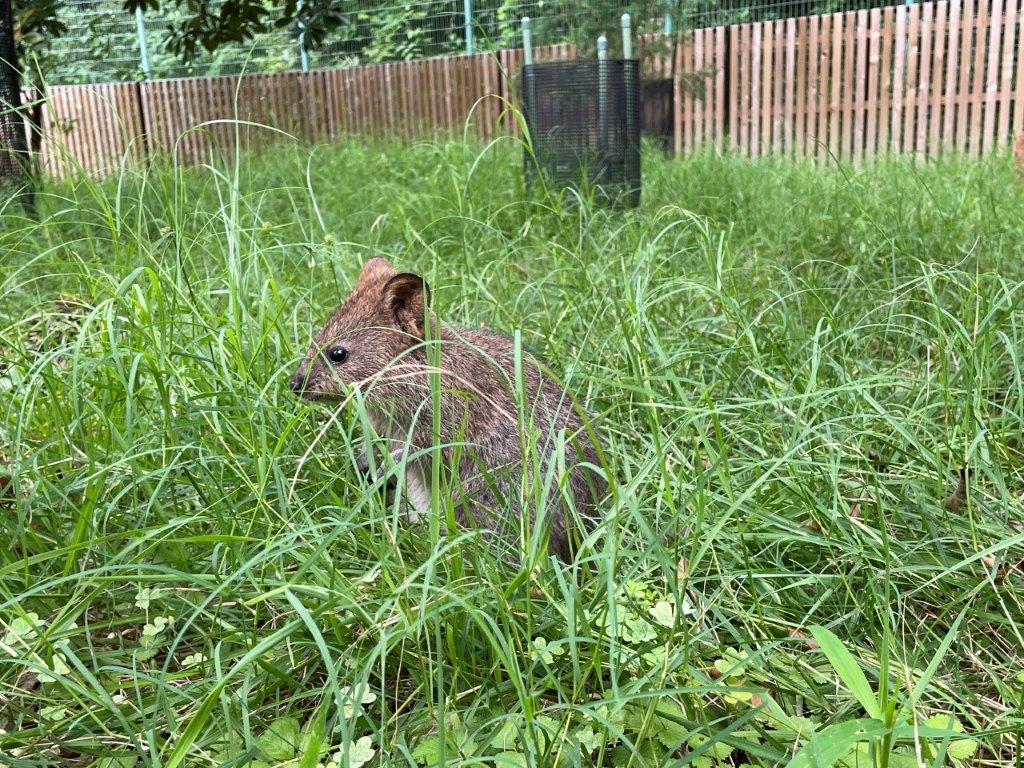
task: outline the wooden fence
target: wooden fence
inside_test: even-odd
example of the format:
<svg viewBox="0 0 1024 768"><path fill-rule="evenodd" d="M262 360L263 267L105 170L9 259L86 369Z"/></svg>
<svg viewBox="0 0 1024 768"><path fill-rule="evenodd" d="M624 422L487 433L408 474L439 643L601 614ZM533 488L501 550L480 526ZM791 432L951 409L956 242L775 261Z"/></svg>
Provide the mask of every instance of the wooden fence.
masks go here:
<svg viewBox="0 0 1024 768"><path fill-rule="evenodd" d="M675 68L667 56L652 63L655 76L675 75L672 98L673 145L677 153L707 145L757 155L772 153L858 161L888 151L916 152L927 156L954 149L977 155L1007 142L1013 133L1024 130L1024 56L1020 51L1024 0L939 0L912 5L704 29L685 34L676 50ZM138 159L154 152L172 153L181 163L199 163L241 141L249 145L286 134L308 141L332 140L351 133L408 136L467 130L484 139L519 130L508 105L515 102L521 50L316 71L59 87L51 88L43 122L43 166L57 176L80 166L93 174L110 173L125 159ZM545 46L534 51L537 60L570 58L570 46Z"/></svg>
<svg viewBox="0 0 1024 768"><path fill-rule="evenodd" d="M678 51L677 70L686 73L707 73L699 96L676 84L676 151L709 143L754 155L777 153L824 158L834 156L853 162L890 151L933 155L952 150L978 155L1008 142L1011 136L1024 129L1024 61L1021 0L939 0L935 2L699 30Z"/></svg>

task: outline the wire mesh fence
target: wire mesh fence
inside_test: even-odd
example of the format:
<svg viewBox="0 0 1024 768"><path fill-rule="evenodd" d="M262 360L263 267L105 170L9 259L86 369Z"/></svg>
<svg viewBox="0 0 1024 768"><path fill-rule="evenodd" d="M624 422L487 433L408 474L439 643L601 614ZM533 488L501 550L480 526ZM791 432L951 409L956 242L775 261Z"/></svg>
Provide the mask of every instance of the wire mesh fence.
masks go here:
<svg viewBox="0 0 1024 768"><path fill-rule="evenodd" d="M188 11L166 1L156 10L134 15L124 11L123 0L67 0L58 6L67 31L38 53L38 67L50 84L102 82L201 75L206 76L252 72L265 73L415 59L469 52L498 50L519 45L519 21L524 14L533 18L537 41L549 44L572 43L585 52L597 35L614 27L620 12L628 11L637 23L637 33L672 32L688 29L890 5L883 0L603 0L585 3L565 0L340 0L342 23L319 45L304 43L301 29L288 26L259 34L244 43L224 44L212 52L201 50L185 60L167 45L172 30L184 20Z"/></svg>
<svg viewBox="0 0 1024 768"><path fill-rule="evenodd" d="M0 3L0 189L4 198L13 190L29 194L25 201L28 207L32 208L31 196L26 189L27 176L26 169L28 157L23 119L20 109L21 102L19 73L15 67L15 38L11 4L6 1Z"/></svg>

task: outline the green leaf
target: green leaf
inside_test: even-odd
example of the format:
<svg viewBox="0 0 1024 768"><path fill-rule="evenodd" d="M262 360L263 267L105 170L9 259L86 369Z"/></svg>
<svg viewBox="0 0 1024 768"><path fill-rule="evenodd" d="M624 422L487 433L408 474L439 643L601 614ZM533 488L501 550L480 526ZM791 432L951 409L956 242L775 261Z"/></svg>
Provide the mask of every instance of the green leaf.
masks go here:
<svg viewBox="0 0 1024 768"><path fill-rule="evenodd" d="M539 660L546 664L552 664L554 659L553 654L545 638L538 637L533 640L533 658Z"/></svg>
<svg viewBox="0 0 1024 768"><path fill-rule="evenodd" d="M519 730L515 719L509 719L504 721L490 741L488 746L492 749L506 751L514 748L519 739Z"/></svg>
<svg viewBox="0 0 1024 768"><path fill-rule="evenodd" d="M376 694L370 691L368 683L360 683L355 686L345 686L340 689L340 694L341 700L345 702L343 706L343 718L348 719L363 713L362 705L372 703L377 699ZM339 722L339 729L341 725Z"/></svg>
<svg viewBox="0 0 1024 768"><path fill-rule="evenodd" d="M637 617L628 619L623 624L623 637L627 642L636 643L645 643L649 642L657 637L655 630L648 620L642 617Z"/></svg>
<svg viewBox="0 0 1024 768"><path fill-rule="evenodd" d="M604 745L605 741L601 733L597 732L589 726L576 729L575 736L587 754L591 754Z"/></svg>
<svg viewBox="0 0 1024 768"><path fill-rule="evenodd" d="M958 739L950 743L947 750L947 754L954 759L965 761L971 759L978 749L978 742L972 739Z"/></svg>
<svg viewBox="0 0 1024 768"><path fill-rule="evenodd" d="M948 737L951 738L953 734L960 734L964 732L964 726L955 716L944 713L939 713L924 720L926 727L941 732L941 734L931 735L932 740L941 741ZM977 750L978 744L974 739L966 738L962 739L951 740L947 748L947 754L951 757L958 760L969 760Z"/></svg>
<svg viewBox="0 0 1024 768"><path fill-rule="evenodd" d="M285 716L277 719L270 725L265 733L261 735L257 741L257 745L261 753L269 760L284 761L293 758L296 754L301 740L299 723L296 717Z"/></svg>
<svg viewBox="0 0 1024 768"><path fill-rule="evenodd" d="M102 758L95 764L95 768L133 768L137 763L137 755L128 754L122 755L109 756Z"/></svg>
<svg viewBox="0 0 1024 768"><path fill-rule="evenodd" d="M27 619L19 616L12 620L0 643L6 646L12 646L19 641L26 643L35 638L38 634L38 629L42 627L45 622L41 622L37 613L29 611L26 615Z"/></svg>
<svg viewBox="0 0 1024 768"><path fill-rule="evenodd" d="M876 720L858 719L832 725L812 734L809 739L787 764L785 768L827 768L851 752L858 742L882 736L886 730L885 725Z"/></svg>
<svg viewBox="0 0 1024 768"><path fill-rule="evenodd" d="M676 720L682 720L684 712L677 706L671 709L667 706L659 706L656 711L656 715L652 723L652 733L667 749L677 749L690 735L690 729Z"/></svg>
<svg viewBox="0 0 1024 768"><path fill-rule="evenodd" d="M725 761L733 751L733 747L723 742L715 741L702 753L717 761ZM693 734L687 741L688 746L695 750L702 747L708 743L709 737L704 734Z"/></svg>
<svg viewBox="0 0 1024 768"><path fill-rule="evenodd" d="M841 760L841 764L847 768L867 768L875 765L867 743L860 743ZM895 749L890 751L887 760L888 768L921 768L915 755L908 751Z"/></svg>
<svg viewBox="0 0 1024 768"><path fill-rule="evenodd" d="M423 765L432 766L437 764L441 757L441 736L436 734L421 740L412 751L412 756L419 764Z"/></svg>
<svg viewBox="0 0 1024 768"><path fill-rule="evenodd" d="M376 753L371 736L363 736L356 741L350 748L349 753L349 768L360 768L372 760Z"/></svg>
<svg viewBox="0 0 1024 768"><path fill-rule="evenodd" d="M527 766L525 755L521 753L512 751L505 751L496 755L494 759L494 763L496 767L503 766L510 768L526 768Z"/></svg>
<svg viewBox="0 0 1024 768"><path fill-rule="evenodd" d="M877 700L872 692L866 676L854 657L834 633L823 627L815 625L808 627L842 682L861 704L869 716L877 720L882 720L882 714Z"/></svg>
<svg viewBox="0 0 1024 768"><path fill-rule="evenodd" d="M302 732L299 747L299 755L300 759L298 768L314 768L319 760L329 752L329 745L325 737L326 727L326 711L322 703L306 724Z"/></svg>
<svg viewBox="0 0 1024 768"><path fill-rule="evenodd" d="M651 615L657 623L665 627L671 628L674 624L675 614L674 606L669 602L665 600L658 600L650 610Z"/></svg>
<svg viewBox="0 0 1024 768"><path fill-rule="evenodd" d="M744 674L748 660L746 652L740 652L727 648L723 650L723 657L715 661L713 665L723 678L729 679L739 677Z"/></svg>

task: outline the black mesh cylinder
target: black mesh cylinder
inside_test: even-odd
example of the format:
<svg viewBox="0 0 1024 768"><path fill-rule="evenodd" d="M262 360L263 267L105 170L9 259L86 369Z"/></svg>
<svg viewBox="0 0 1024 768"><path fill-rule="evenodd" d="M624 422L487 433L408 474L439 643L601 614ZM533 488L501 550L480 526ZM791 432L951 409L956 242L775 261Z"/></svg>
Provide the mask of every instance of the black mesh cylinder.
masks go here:
<svg viewBox="0 0 1024 768"><path fill-rule="evenodd" d="M572 187L593 195L602 202L635 206L639 204L641 185L640 154L640 73L638 60L576 61L543 62L524 66L522 74L523 110L531 141L526 151L525 168L528 182L536 182L538 171L548 184L557 188Z"/></svg>
<svg viewBox="0 0 1024 768"><path fill-rule="evenodd" d="M20 78L17 63L11 0L0 0L0 187L5 195L18 190L25 196L24 200L28 208L32 208L31 190L28 186L26 169L28 156L26 137L21 109Z"/></svg>

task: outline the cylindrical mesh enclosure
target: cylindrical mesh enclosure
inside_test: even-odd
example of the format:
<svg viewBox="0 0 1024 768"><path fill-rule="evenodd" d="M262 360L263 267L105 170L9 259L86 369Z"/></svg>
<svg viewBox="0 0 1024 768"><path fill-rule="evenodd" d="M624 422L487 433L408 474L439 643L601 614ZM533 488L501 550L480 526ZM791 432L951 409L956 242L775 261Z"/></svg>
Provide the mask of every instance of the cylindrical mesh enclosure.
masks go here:
<svg viewBox="0 0 1024 768"><path fill-rule="evenodd" d="M21 113L20 80L17 63L11 0L0 0L0 189L4 189L9 194L12 189L20 190L28 196L25 200L28 207L32 207L31 193L27 186L27 175L25 171L28 156L23 117Z"/></svg>
<svg viewBox="0 0 1024 768"><path fill-rule="evenodd" d="M635 206L639 204L641 185L640 155L640 79L639 60L551 61L523 66L522 74L524 115L533 147L526 150L525 166L527 181L535 181L538 170L549 184L561 188L570 187L593 193L600 201Z"/></svg>

